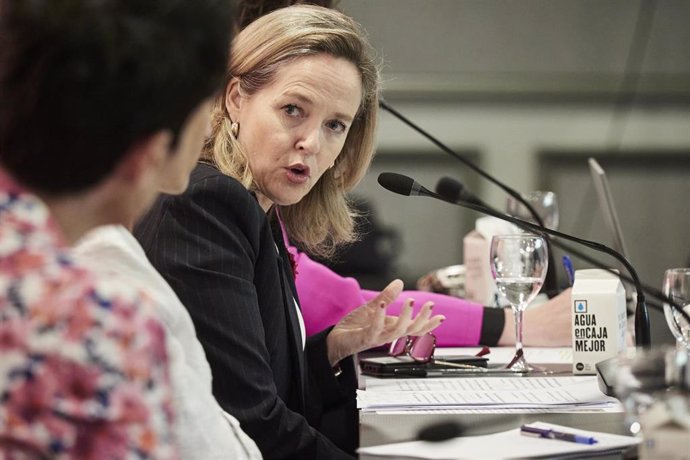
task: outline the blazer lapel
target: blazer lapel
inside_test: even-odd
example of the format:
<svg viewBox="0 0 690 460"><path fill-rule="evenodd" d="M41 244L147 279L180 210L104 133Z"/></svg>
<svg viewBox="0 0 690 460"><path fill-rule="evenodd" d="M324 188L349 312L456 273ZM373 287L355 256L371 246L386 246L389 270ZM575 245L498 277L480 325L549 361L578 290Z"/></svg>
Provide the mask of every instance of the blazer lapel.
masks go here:
<svg viewBox="0 0 690 460"><path fill-rule="evenodd" d="M278 249L277 261L284 301L284 306L291 328L291 332L290 336L296 359L299 375L301 376L300 383L300 403L305 409L305 396L306 376L304 350L302 346L302 338L300 325L298 315L296 309L299 307L297 294L288 253L282 241L282 236L278 237L273 224L274 218L271 225L273 232L274 240Z"/></svg>

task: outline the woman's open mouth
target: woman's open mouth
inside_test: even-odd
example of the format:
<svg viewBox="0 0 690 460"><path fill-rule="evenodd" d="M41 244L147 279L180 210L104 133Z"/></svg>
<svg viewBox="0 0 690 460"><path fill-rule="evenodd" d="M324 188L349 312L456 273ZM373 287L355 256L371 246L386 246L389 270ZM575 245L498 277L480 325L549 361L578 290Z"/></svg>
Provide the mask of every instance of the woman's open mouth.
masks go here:
<svg viewBox="0 0 690 460"><path fill-rule="evenodd" d="M294 183L301 184L305 183L309 178L309 168L305 165L298 164L287 167L287 172L288 180Z"/></svg>

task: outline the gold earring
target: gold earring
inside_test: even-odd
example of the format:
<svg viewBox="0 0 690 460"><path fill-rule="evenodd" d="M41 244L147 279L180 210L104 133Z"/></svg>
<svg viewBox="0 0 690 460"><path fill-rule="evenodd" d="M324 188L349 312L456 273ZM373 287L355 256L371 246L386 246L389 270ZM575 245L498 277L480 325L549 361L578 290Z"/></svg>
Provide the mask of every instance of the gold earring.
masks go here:
<svg viewBox="0 0 690 460"><path fill-rule="evenodd" d="M230 129L232 136L236 139L237 139L239 132L239 123L237 122L232 122Z"/></svg>

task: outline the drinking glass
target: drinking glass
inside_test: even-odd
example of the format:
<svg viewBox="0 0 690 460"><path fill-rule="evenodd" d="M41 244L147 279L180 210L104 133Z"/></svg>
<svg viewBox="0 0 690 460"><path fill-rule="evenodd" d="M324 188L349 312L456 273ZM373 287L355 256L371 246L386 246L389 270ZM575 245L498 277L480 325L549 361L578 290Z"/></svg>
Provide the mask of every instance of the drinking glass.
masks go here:
<svg viewBox="0 0 690 460"><path fill-rule="evenodd" d="M523 312L540 290L545 278L548 266L548 251L546 243L542 237L528 234L518 235L500 235L492 237L490 255L491 272L498 290L506 299L511 306L515 316L515 336L516 354L507 367L516 372L526 372L537 369L527 363L524 356L522 341L522 324Z"/></svg>
<svg viewBox="0 0 690 460"><path fill-rule="evenodd" d="M521 195L534 209L542 220L545 227L554 230L558 229L559 219L559 212L556 194L550 191L532 191ZM507 214L520 219L533 223L537 223L527 208L519 201L510 195L507 200L506 209Z"/></svg>
<svg viewBox="0 0 690 460"><path fill-rule="evenodd" d="M659 421L665 421L665 426L690 426L690 357L686 348L682 347L676 349L668 346L655 346L648 349L629 349L618 356L618 368L614 386L616 398L620 400L624 409L624 423L632 435L643 436L646 429L659 429Z"/></svg>
<svg viewBox="0 0 690 460"><path fill-rule="evenodd" d="M675 268L666 270L664 277L662 289L663 294L680 306L688 313L690 313L690 268ZM681 345L686 349L690 348L690 325L687 321L681 314L668 304L664 302L664 312L668 324L679 345Z"/></svg>

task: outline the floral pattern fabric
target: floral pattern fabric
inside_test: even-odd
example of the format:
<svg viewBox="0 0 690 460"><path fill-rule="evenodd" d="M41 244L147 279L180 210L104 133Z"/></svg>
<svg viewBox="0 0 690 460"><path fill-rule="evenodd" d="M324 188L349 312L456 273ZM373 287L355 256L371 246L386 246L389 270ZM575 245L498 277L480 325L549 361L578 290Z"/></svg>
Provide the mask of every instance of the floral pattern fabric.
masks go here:
<svg viewBox="0 0 690 460"><path fill-rule="evenodd" d="M145 293L99 277L76 264L72 259L55 222L41 201L24 191L5 173L0 170L0 459L46 458L111 459L164 459L177 458L172 426L173 414L164 329L150 312L152 303Z"/></svg>

